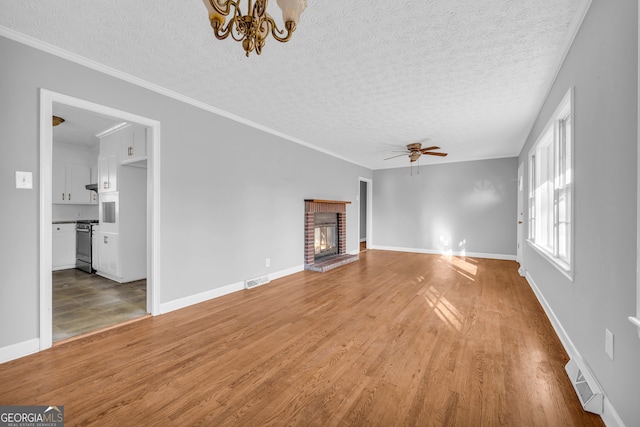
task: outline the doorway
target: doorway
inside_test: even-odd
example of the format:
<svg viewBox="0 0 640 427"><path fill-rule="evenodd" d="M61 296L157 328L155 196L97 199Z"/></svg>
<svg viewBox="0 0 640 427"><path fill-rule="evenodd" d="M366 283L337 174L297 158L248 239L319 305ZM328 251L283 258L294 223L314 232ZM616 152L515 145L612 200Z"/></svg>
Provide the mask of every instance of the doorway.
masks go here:
<svg viewBox="0 0 640 427"><path fill-rule="evenodd" d="M160 282L159 265L159 251L160 231L159 224L160 202L159 198L160 154L160 122L151 119L65 95L41 89L40 94L40 216L40 350L51 347L53 339L52 300L52 231L53 211L52 207L53 163L53 130L51 122L55 104L79 109L89 113L146 127L150 132L147 149L146 194L146 312L154 315L159 314L159 304L158 291Z"/></svg>
<svg viewBox="0 0 640 427"><path fill-rule="evenodd" d="M359 180L359 194L358 198L359 204L359 213L358 217L359 229L359 250L362 251L372 248L372 180L360 177Z"/></svg>

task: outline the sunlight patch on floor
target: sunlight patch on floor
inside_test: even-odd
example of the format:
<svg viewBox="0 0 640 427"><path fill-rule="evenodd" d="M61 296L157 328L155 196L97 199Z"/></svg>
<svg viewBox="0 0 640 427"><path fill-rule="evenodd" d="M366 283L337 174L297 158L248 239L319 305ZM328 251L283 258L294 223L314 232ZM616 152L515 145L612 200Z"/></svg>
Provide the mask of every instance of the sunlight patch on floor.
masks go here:
<svg viewBox="0 0 640 427"><path fill-rule="evenodd" d="M457 331L461 330L464 321L464 317L460 311L437 290L431 286L424 294L425 299L430 308L432 308L435 314L445 323Z"/></svg>

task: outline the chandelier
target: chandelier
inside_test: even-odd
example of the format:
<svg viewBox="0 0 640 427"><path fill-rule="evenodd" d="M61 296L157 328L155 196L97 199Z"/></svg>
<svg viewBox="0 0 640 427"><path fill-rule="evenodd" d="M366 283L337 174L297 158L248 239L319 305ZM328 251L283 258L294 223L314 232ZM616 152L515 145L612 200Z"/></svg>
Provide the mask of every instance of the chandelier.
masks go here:
<svg viewBox="0 0 640 427"><path fill-rule="evenodd" d="M269 0L247 0L246 15L241 12L243 0L202 0L209 13L209 18L215 37L221 40L225 39L230 35L235 41L241 41L247 57L255 48L256 54L260 54L270 32L277 41L288 42L295 30L301 14L307 6L306 0L277 0L278 5L282 11L284 30L279 29L273 18L266 11Z"/></svg>

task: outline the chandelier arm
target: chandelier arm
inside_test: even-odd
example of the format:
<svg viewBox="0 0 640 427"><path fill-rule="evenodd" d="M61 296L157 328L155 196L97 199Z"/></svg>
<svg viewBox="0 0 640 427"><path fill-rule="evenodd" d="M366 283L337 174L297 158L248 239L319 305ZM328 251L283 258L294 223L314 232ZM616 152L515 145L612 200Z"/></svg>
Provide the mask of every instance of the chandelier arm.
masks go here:
<svg viewBox="0 0 640 427"><path fill-rule="evenodd" d="M232 5L236 10L240 7L237 1L231 0L209 0L211 5L216 11L222 15L226 16L230 13Z"/></svg>
<svg viewBox="0 0 640 427"><path fill-rule="evenodd" d="M232 25L234 22L234 20L228 21L226 26L217 28L213 25L212 26L214 34L217 39L222 40L226 39L231 33L232 35Z"/></svg>
<svg viewBox="0 0 640 427"><path fill-rule="evenodd" d="M285 30L280 30L272 17L266 14L265 20L268 21L271 27L271 34L277 41L282 42L286 42L290 40L295 29L295 23L291 21L285 23L285 27L287 31L285 37L280 37L279 34L285 34Z"/></svg>
<svg viewBox="0 0 640 427"><path fill-rule="evenodd" d="M231 36L234 40L239 42L243 40L246 36L240 31L238 27L237 20L234 18L233 20L229 22L230 32ZM235 30L234 32L232 28L231 30L231 23L235 24L234 25Z"/></svg>
<svg viewBox="0 0 640 427"><path fill-rule="evenodd" d="M256 0L252 12L254 17L259 18L266 14L266 9L268 4L268 0Z"/></svg>

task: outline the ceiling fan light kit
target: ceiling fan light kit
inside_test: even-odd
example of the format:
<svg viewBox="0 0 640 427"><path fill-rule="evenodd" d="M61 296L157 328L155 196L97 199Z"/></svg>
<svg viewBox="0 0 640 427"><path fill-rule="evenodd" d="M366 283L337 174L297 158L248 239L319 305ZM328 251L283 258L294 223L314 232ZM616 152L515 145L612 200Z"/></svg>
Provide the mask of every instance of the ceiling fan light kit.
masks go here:
<svg viewBox="0 0 640 427"><path fill-rule="evenodd" d="M62 118L54 115L53 117L52 115L52 126L57 126L65 122L65 119Z"/></svg>
<svg viewBox="0 0 640 427"><path fill-rule="evenodd" d="M202 0L208 11L210 23L216 38L221 40L225 39L230 35L234 40L241 42L247 57L254 49L259 56L270 32L278 42L285 42L289 41L299 21L301 13L306 9L307 0L277 0L278 5L282 11L284 30L279 29L275 21L267 12L268 0L246 0L246 15L241 12L243 0Z"/></svg>

